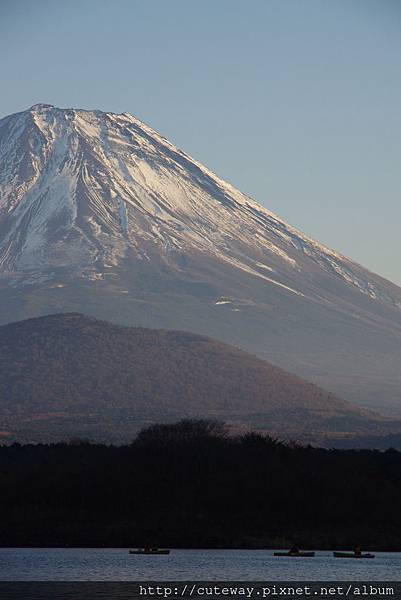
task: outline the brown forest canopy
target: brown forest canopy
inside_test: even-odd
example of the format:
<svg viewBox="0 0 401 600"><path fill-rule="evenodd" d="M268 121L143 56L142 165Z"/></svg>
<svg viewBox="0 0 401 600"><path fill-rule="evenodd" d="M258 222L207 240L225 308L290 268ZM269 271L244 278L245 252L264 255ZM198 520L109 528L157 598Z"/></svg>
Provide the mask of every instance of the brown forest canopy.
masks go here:
<svg viewBox="0 0 401 600"><path fill-rule="evenodd" d="M356 408L318 387L237 348L191 333L120 326L73 313L52 315L2 326L0 332L0 411L3 418L3 439L29 441L64 439L68 436L81 435L94 439L117 442L129 441L141 426L155 422L167 422L188 417L225 419L237 427L272 431L280 435L299 438L333 432L368 432L380 430L384 423L372 414Z"/></svg>

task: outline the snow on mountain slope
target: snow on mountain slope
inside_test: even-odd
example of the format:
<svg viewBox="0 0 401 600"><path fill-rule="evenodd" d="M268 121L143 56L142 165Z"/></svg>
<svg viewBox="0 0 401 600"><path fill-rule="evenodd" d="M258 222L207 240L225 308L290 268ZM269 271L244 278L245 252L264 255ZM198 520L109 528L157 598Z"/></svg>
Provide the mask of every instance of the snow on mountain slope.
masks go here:
<svg viewBox="0 0 401 600"><path fill-rule="evenodd" d="M305 269L304 264L312 262L333 273L362 293L401 307L400 298L391 295L350 261L307 237L212 173L130 114L115 115L98 111L60 110L49 105L39 104L20 114L1 121L1 184L0 189L2 226L8 228L1 242L0 264L3 272L40 271L59 266L94 270L101 276L104 268L121 260L130 247L140 259L150 260L147 247L154 247L167 262L173 254L195 249L211 255L251 274L296 294L305 294L305 284L292 286L287 282L297 280Z"/></svg>
<svg viewBox="0 0 401 600"><path fill-rule="evenodd" d="M86 309L98 316L130 323L196 330L240 345L305 376L312 376L324 385L328 364L336 357L335 377L344 378L344 366L354 354L359 375L372 375L371 367L360 363L360 355L378 334L387 365L379 376L392 381L392 404L397 391L394 357L401 335L401 289L308 237L224 181L132 115L57 108L42 103L0 120L0 285L6 305L4 321L62 309ZM344 329L356 337L357 349L349 339L346 351L336 339ZM321 354L325 338L328 343L326 363ZM391 335L392 343L386 345L384 335ZM329 380L329 388L339 391Z"/></svg>

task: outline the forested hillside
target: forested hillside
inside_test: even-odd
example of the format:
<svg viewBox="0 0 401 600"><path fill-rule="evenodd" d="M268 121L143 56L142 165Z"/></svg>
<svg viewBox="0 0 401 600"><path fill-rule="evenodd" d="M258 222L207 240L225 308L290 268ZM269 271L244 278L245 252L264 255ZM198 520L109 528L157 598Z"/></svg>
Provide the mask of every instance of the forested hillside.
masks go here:
<svg viewBox="0 0 401 600"><path fill-rule="evenodd" d="M243 430L250 427L288 438L315 440L335 432L339 434L380 433L391 425L373 413L357 408L310 383L237 348L191 333L119 326L77 314L59 314L6 325L0 328L0 394L1 438L4 442L61 441L76 436L87 437L92 440L119 443L131 441L139 428L153 422L167 422L186 417L215 417L229 421L237 429Z"/></svg>

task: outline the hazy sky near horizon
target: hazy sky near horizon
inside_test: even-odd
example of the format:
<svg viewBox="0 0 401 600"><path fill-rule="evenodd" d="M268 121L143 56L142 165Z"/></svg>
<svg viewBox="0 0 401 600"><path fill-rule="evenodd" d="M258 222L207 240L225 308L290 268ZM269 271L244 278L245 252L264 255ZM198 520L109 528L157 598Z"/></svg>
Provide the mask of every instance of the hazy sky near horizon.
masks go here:
<svg viewBox="0 0 401 600"><path fill-rule="evenodd" d="M133 113L218 174L308 234L401 285L401 0L140 0L0 0L0 117L25 109L39 101L61 106Z"/></svg>

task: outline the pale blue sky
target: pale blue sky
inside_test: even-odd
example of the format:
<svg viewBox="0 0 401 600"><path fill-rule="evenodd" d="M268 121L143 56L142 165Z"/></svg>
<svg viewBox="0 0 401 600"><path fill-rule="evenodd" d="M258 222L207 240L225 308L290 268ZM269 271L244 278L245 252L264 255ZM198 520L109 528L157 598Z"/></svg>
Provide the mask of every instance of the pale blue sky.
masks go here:
<svg viewBox="0 0 401 600"><path fill-rule="evenodd" d="M135 114L223 177L308 234L401 285L401 0L139 0L0 0L0 117L21 110L41 100L63 107L95 108Z"/></svg>

